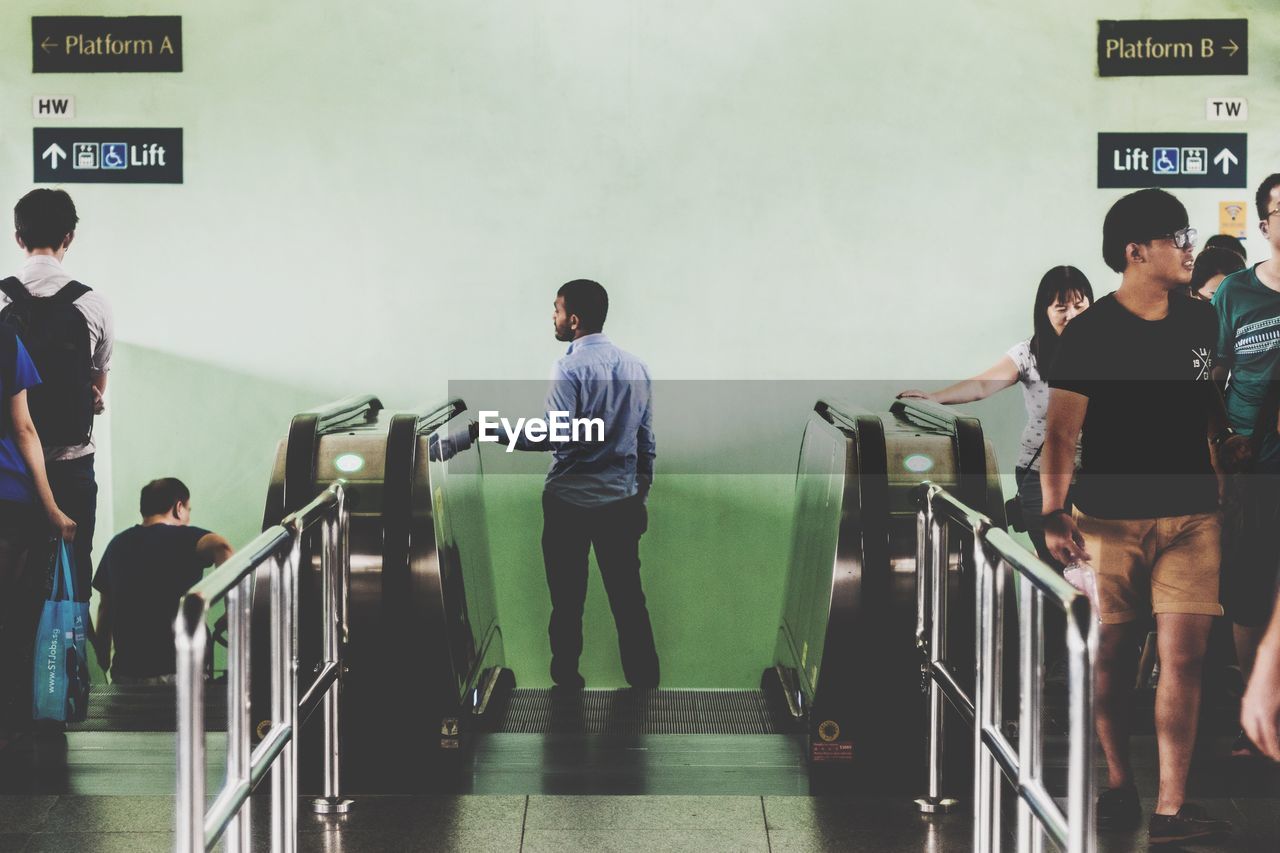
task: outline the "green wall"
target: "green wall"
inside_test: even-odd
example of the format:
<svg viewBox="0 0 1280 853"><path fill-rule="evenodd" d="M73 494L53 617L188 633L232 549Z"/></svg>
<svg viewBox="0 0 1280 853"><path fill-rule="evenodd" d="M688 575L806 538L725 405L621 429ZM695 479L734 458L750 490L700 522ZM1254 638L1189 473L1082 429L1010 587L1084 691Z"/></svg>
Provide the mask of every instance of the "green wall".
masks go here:
<svg viewBox="0 0 1280 853"><path fill-rule="evenodd" d="M369 390L396 408L442 399L455 379L542 380L561 347L550 338L550 300L562 280L589 275L610 287L614 340L645 357L660 380L885 380L888 387L946 382L985 367L1026 332L1032 289L1047 266L1073 262L1105 293L1116 284L1099 257L1101 215L1118 193L1093 189L1097 131L1249 130L1251 186L1280 164L1277 10L1273 3L1107 0L1052 5L993 0L878 5L834 0L682 3L575 0L473 3L394 0L366 7L332 0L12 2L0 30L0 196L11 200L30 188L32 95L75 94L79 126L177 126L185 129L186 184L148 187L72 186L83 222L67 266L113 302L120 344L102 427L103 535L132 522L137 487L156 474L182 475L195 489L197 519L243 542L257 528L270 453L296 408ZM744 448L768 447L794 459L806 403L789 402L786 418L714 418L700 437L659 404L660 477L642 557L670 685L750 686L768 655L779 605L790 509L789 479L777 468L737 474ZM31 75L28 17L34 13L148 14L183 14L186 71L169 75ZM1093 65L1097 18L1250 17L1250 77L1098 79ZM544 678L546 607L538 556L537 459L516 463L489 455L491 516L508 650L525 684ZM586 675L597 684L620 681L611 629L596 578L589 603ZM980 409L1008 464L1022 413L1012 393ZM1201 231L1215 231L1218 200L1251 198L1251 191L1179 191ZM1241 128L1203 120L1207 96L1247 96L1252 119Z"/></svg>

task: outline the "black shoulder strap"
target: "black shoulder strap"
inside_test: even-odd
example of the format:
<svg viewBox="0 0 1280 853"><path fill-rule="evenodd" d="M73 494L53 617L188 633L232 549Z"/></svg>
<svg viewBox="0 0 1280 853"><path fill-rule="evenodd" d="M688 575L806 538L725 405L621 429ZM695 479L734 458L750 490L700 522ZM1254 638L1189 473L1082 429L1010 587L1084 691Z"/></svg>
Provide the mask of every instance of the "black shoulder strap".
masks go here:
<svg viewBox="0 0 1280 853"><path fill-rule="evenodd" d="M11 276L0 281L0 290L14 302L23 301L31 297L29 293L21 282L17 277Z"/></svg>
<svg viewBox="0 0 1280 853"><path fill-rule="evenodd" d="M51 298L63 304L71 304L92 289L77 281L73 280L64 286L55 294Z"/></svg>

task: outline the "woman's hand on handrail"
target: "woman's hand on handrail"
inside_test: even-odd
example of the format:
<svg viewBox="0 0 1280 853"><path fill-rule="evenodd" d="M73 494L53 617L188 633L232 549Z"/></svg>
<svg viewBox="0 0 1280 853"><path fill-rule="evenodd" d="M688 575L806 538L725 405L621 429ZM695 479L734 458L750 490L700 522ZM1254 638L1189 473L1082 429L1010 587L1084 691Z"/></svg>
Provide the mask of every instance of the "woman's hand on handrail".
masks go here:
<svg viewBox="0 0 1280 853"><path fill-rule="evenodd" d="M1016 383L1019 377L1018 368L1013 359L1006 354L995 364L982 373L933 392L929 392L912 389L901 392L896 397L923 399L946 405L967 403L982 400Z"/></svg>

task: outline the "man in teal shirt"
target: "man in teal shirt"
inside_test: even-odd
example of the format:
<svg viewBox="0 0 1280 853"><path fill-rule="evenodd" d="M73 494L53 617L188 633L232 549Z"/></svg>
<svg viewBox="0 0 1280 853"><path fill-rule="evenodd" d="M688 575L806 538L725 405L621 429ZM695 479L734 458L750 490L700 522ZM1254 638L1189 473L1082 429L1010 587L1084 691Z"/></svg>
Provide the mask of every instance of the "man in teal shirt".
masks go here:
<svg viewBox="0 0 1280 853"><path fill-rule="evenodd" d="M1235 476L1230 503L1234 507L1224 531L1223 604L1232 621L1236 650L1243 677L1247 680L1275 598L1277 570L1280 565L1280 436L1277 432L1277 392L1280 388L1280 172L1264 179L1256 194L1260 231L1271 246L1268 260L1228 276L1211 299L1219 318L1218 352L1214 378L1227 379L1226 406L1232 430L1251 437L1256 456L1250 471ZM1247 754L1251 746L1241 733L1232 754Z"/></svg>

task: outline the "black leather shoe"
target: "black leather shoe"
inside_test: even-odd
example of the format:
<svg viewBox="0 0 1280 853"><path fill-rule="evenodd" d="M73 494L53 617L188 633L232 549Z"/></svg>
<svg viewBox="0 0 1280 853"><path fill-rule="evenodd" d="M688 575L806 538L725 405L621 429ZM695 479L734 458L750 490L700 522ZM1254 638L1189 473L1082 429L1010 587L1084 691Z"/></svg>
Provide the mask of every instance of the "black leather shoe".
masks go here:
<svg viewBox="0 0 1280 853"><path fill-rule="evenodd" d="M1096 809L1097 827L1101 830L1117 830L1132 829L1140 825L1142 811L1136 786L1106 789L1098 798Z"/></svg>
<svg viewBox="0 0 1280 853"><path fill-rule="evenodd" d="M1186 804L1174 815L1152 814L1149 825L1149 845L1170 844L1225 836L1231 833L1232 827L1229 821L1211 818L1201 807L1193 804Z"/></svg>

